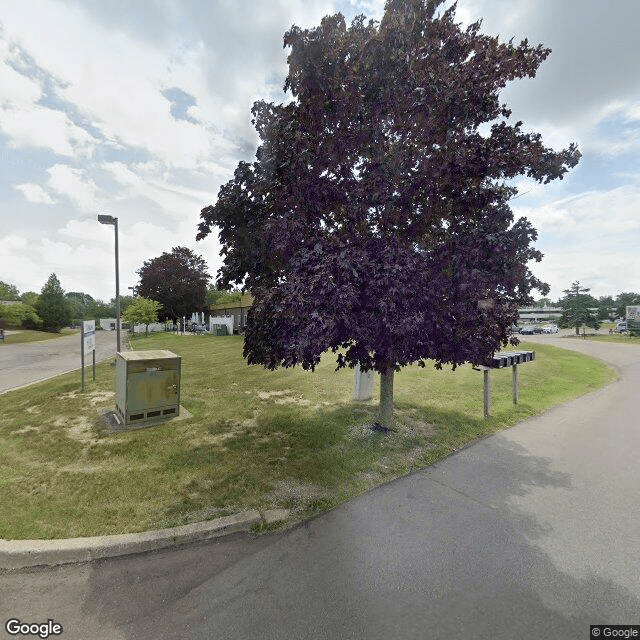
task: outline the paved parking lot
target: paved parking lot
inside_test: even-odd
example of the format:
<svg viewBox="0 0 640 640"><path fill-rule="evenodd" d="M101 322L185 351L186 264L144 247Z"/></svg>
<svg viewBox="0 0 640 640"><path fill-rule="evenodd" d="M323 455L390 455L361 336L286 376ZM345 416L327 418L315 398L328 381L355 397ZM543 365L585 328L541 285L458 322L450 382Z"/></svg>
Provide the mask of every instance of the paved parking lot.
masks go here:
<svg viewBox="0 0 640 640"><path fill-rule="evenodd" d="M10 390L24 386L68 372L79 369L81 365L80 344L80 333L72 335L38 342L11 344L0 344L0 394ZM96 331L96 363L115 356L116 351L116 331ZM126 341L122 334L122 341L123 349Z"/></svg>

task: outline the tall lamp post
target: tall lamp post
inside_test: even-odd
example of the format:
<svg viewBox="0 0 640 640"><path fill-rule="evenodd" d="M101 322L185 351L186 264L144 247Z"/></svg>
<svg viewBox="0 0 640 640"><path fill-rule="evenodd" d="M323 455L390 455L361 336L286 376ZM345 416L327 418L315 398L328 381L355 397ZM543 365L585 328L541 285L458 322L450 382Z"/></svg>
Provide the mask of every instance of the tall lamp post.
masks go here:
<svg viewBox="0 0 640 640"><path fill-rule="evenodd" d="M116 291L116 310L117 352L121 352L121 342L120 327L121 323L120 318L120 308L119 285L119 266L118 243L118 218L110 215L98 215L98 221L102 224L114 226L115 234L115 269Z"/></svg>

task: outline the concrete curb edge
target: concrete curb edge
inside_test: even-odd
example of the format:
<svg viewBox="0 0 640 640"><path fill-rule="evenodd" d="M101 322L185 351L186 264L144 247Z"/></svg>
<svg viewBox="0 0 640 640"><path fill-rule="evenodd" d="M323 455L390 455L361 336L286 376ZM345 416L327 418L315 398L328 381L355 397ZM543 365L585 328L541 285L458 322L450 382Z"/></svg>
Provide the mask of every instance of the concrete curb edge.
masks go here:
<svg viewBox="0 0 640 640"><path fill-rule="evenodd" d="M249 531L252 526L264 520L267 525L287 518L289 512L285 510L275 510L267 511L262 515L256 510L248 510L236 514L215 519L166 529L136 533L80 538L45 540L0 540L0 570L12 570L40 566L48 566L88 561L156 550L187 543L207 540L233 533Z"/></svg>

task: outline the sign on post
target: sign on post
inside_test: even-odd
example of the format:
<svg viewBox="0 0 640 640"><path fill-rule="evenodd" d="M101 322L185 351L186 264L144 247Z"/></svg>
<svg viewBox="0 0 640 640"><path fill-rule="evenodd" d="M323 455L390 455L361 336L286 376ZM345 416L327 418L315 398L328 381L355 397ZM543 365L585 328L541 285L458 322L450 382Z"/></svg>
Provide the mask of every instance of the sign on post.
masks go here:
<svg viewBox="0 0 640 640"><path fill-rule="evenodd" d="M626 306L626 313L627 329L629 332L634 331L640 331L640 306Z"/></svg>
<svg viewBox="0 0 640 640"><path fill-rule="evenodd" d="M95 350L95 321L93 320L91 321L83 321L82 324L83 341L84 349L84 354L87 355Z"/></svg>
<svg viewBox="0 0 640 640"><path fill-rule="evenodd" d="M92 354L93 368L93 379L95 382L95 375L96 371L95 366L95 320L89 321L82 321L81 326L81 390L84 391L84 378L85 356Z"/></svg>

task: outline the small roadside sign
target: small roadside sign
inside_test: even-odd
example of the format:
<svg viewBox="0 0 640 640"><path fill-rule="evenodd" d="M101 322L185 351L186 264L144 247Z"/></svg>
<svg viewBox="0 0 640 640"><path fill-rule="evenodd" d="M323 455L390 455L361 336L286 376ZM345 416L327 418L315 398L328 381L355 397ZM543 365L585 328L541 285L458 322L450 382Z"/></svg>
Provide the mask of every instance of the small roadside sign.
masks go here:
<svg viewBox="0 0 640 640"><path fill-rule="evenodd" d="M90 321L82 321L82 329L84 350L84 354L87 355L95 350L95 320Z"/></svg>
<svg viewBox="0 0 640 640"><path fill-rule="evenodd" d="M627 329L630 331L640 331L640 306L626 306L626 313Z"/></svg>
<svg viewBox="0 0 640 640"><path fill-rule="evenodd" d="M95 328L95 320L81 322L81 390L84 391L84 378L85 356L92 354L93 366L93 379L95 382L95 374L96 370L95 365L95 337L96 333Z"/></svg>

